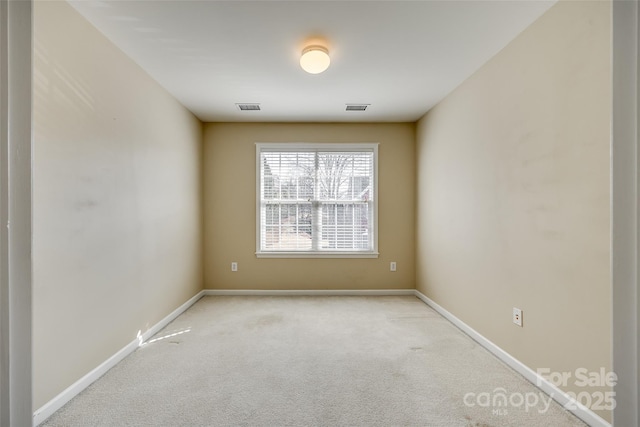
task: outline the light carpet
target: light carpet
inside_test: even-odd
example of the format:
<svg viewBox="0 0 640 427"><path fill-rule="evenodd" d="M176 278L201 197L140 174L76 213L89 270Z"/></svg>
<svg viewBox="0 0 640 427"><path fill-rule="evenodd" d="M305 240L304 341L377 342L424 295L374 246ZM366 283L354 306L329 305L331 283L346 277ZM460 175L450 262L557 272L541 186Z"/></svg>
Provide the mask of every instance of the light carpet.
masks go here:
<svg viewBox="0 0 640 427"><path fill-rule="evenodd" d="M548 397L415 297L216 297L203 298L154 337L80 394L45 422L46 426L446 426L478 427L483 426L585 426L582 422ZM532 407L535 395L539 402Z"/></svg>

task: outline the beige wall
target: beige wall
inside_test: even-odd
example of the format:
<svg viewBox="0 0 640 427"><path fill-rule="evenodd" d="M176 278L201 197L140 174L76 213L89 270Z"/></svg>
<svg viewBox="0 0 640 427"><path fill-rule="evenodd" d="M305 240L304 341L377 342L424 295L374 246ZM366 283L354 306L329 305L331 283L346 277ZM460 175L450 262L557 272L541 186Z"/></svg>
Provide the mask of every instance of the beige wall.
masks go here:
<svg viewBox="0 0 640 427"><path fill-rule="evenodd" d="M205 287L228 289L380 289L415 288L414 248L415 140L414 124L281 124L213 123L205 126L204 160L205 178ZM256 259L256 173L255 142L379 142L379 259ZM232 261L239 262L239 272L231 272L230 265ZM397 261L397 272L389 272L389 261Z"/></svg>
<svg viewBox="0 0 640 427"><path fill-rule="evenodd" d="M610 33L610 4L606 2L563 2L556 5L425 116L417 126L417 286L419 290L534 370L541 368L575 373L576 368L611 370L611 326L609 201ZM512 306L523 309L524 327L520 328L511 323ZM564 389L578 391L573 378ZM596 411L605 418L610 419L608 411Z"/></svg>
<svg viewBox="0 0 640 427"><path fill-rule="evenodd" d="M138 331L145 331L202 289L201 244L200 160L202 125L135 64L70 7L66 2L35 2L34 113L35 148L34 181L34 409L38 408L136 338Z"/></svg>

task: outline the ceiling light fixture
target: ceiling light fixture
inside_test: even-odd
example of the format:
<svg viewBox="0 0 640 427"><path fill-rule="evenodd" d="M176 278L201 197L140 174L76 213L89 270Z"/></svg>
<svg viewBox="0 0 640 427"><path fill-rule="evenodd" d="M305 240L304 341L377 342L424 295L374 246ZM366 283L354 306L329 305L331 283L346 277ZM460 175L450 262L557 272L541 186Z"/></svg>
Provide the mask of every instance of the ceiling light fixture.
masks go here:
<svg viewBox="0 0 640 427"><path fill-rule="evenodd" d="M326 70L330 64L330 59L328 51L325 47L317 45L307 46L302 52L302 55L300 59L300 65L305 71L311 74L319 74Z"/></svg>

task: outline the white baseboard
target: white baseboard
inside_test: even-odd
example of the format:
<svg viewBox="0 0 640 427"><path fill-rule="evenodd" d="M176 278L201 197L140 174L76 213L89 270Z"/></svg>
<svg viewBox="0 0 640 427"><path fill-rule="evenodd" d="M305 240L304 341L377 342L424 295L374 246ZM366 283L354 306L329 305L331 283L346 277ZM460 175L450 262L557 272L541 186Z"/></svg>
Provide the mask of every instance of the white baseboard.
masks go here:
<svg viewBox="0 0 640 427"><path fill-rule="evenodd" d="M135 339L112 356L66 389L44 405L35 411L33 417L33 425L37 426L43 422L77 395L98 379L127 356L136 350L141 344L149 339L172 321L205 295L204 291L201 291L191 298L159 322Z"/></svg>
<svg viewBox="0 0 640 427"><path fill-rule="evenodd" d="M374 290L240 290L218 289L207 289L203 291L205 296L415 296L415 289L396 289Z"/></svg>
<svg viewBox="0 0 640 427"><path fill-rule="evenodd" d="M566 393L527 366L476 331L454 315L416 289L413 294L441 315L513 369L564 407L568 403L573 401ZM586 407L575 402L577 408L568 410L590 426L595 427L611 427L611 424Z"/></svg>

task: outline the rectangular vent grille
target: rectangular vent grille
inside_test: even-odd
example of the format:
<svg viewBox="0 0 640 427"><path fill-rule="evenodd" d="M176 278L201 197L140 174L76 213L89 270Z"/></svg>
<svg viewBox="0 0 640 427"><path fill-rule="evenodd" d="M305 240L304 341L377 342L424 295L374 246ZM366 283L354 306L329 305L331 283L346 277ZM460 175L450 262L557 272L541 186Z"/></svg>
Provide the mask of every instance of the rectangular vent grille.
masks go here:
<svg viewBox="0 0 640 427"><path fill-rule="evenodd" d="M359 105L353 104L347 104L346 107L346 111L365 111L370 104L357 104Z"/></svg>
<svg viewBox="0 0 640 427"><path fill-rule="evenodd" d="M240 111L259 111L261 110L260 105L261 104L236 104L236 105Z"/></svg>

